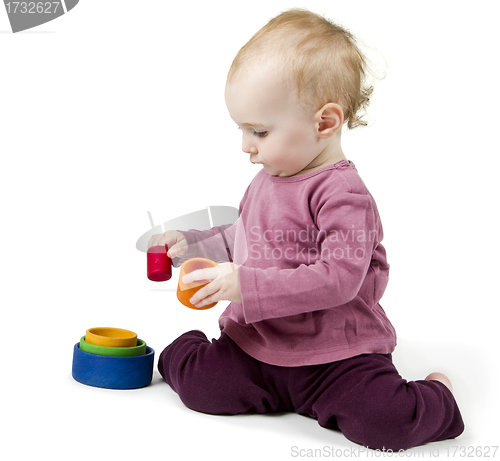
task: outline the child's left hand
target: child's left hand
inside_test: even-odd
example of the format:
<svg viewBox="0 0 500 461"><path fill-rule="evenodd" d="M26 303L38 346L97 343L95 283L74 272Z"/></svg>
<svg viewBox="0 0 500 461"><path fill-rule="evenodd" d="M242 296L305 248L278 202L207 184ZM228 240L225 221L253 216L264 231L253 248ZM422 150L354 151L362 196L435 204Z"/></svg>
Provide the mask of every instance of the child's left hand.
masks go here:
<svg viewBox="0 0 500 461"><path fill-rule="evenodd" d="M239 266L233 263L224 263L212 268L200 269L185 275L182 280L185 283L190 283L195 281L208 280L212 281L199 290L190 300L191 304L198 308L202 307L209 304L220 301L225 300L241 304L242 300L240 288L239 275Z"/></svg>

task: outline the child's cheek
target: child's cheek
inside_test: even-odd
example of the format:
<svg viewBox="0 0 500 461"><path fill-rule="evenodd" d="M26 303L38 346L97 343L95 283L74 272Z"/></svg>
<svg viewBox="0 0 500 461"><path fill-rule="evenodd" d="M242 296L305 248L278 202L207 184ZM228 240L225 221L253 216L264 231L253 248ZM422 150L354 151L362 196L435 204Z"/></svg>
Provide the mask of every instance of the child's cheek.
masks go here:
<svg viewBox="0 0 500 461"><path fill-rule="evenodd" d="M308 144L310 134L301 126L296 126L295 129L289 131L289 135L286 141L289 147L290 148L296 151L299 150L303 150L306 144Z"/></svg>
<svg viewBox="0 0 500 461"><path fill-rule="evenodd" d="M292 152L291 154L292 145L282 144L279 149L273 149L272 153L272 157L273 163L276 167L286 167L290 162L293 157Z"/></svg>
<svg viewBox="0 0 500 461"><path fill-rule="evenodd" d="M306 156L306 144L303 137L299 134L292 134L287 140L287 142L283 145L287 146L282 150L284 159L290 164L294 164L302 161L302 158Z"/></svg>

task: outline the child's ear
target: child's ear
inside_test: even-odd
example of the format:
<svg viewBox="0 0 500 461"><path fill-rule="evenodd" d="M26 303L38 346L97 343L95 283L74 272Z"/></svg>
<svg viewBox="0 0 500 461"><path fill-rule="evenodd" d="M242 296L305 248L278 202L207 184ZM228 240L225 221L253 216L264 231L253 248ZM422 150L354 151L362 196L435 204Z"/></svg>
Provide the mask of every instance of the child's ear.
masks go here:
<svg viewBox="0 0 500 461"><path fill-rule="evenodd" d="M339 104L332 103L328 103L315 113L315 124L317 135L322 139L326 139L330 137L342 127L344 120L343 111Z"/></svg>

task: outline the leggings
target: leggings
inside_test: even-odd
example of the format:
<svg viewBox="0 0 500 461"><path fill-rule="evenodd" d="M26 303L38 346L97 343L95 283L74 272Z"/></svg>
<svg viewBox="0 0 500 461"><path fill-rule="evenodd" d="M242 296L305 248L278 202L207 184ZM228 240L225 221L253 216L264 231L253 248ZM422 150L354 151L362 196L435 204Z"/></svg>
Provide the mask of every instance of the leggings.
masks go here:
<svg viewBox="0 0 500 461"><path fill-rule="evenodd" d="M248 355L223 332L218 340L209 341L203 332L191 331L180 336L161 353L158 364L159 372L188 408L204 413L231 415L247 413L292 412L315 418L322 427L339 430L351 441L372 449L403 450L427 443L456 437L464 431L464 423L453 395L445 385L438 381L407 381L401 378L392 362L391 354L365 354L331 363L310 366L284 367L263 363Z"/></svg>

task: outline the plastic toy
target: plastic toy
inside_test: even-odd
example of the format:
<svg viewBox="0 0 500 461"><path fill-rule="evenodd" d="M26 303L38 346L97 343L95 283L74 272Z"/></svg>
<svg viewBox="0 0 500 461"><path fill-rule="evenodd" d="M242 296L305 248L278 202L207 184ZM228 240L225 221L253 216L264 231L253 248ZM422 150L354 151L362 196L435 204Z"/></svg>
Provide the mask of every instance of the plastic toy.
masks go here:
<svg viewBox="0 0 500 461"><path fill-rule="evenodd" d="M108 347L133 347L137 345L137 334L131 331L117 328L112 328L102 327L100 328L91 328L86 331L85 340L87 342L94 345Z"/></svg>
<svg viewBox="0 0 500 461"><path fill-rule="evenodd" d="M75 380L81 383L95 387L111 389L134 389L144 387L151 383L152 378L154 355L154 350L147 346L145 355L133 357L121 357L100 355L87 352L81 350L77 342L74 347L72 375Z"/></svg>
<svg viewBox="0 0 500 461"><path fill-rule="evenodd" d="M154 350L146 345L145 341L138 339L135 332L116 328L92 328L87 331L86 336L82 337L79 343L75 344L73 354L72 376L77 382L91 386L112 389L134 389L147 386L152 380L154 356ZM96 345L88 341L94 337L109 339L128 340L132 338L135 344L129 347Z"/></svg>
<svg viewBox="0 0 500 461"><path fill-rule="evenodd" d="M217 304L217 302L198 308L191 304L189 301L194 294L201 288L209 283L209 281L198 281L187 284L182 281L182 277L187 274L199 269L209 268L218 266L215 262L204 258L193 258L186 261L182 264L180 269L178 286L177 291L177 298L182 304L192 309L201 310L209 309Z"/></svg>
<svg viewBox="0 0 500 461"><path fill-rule="evenodd" d="M85 341L85 336L80 339L79 346L81 350L87 352L100 355L113 356L119 356L124 357L145 355L146 351L146 342L140 339L137 339L137 345L133 347L108 347L100 346L89 343Z"/></svg>
<svg viewBox="0 0 500 461"><path fill-rule="evenodd" d="M167 255L168 247L165 245L158 245L152 247L147 250L147 276L149 280L157 282L168 281L172 276L172 261Z"/></svg>
<svg viewBox="0 0 500 461"><path fill-rule="evenodd" d="M167 255L168 249L167 245L157 245L147 249L147 276L150 281L161 282L169 280L172 275L172 261ZM153 231L155 227L151 212L148 211L148 215Z"/></svg>

